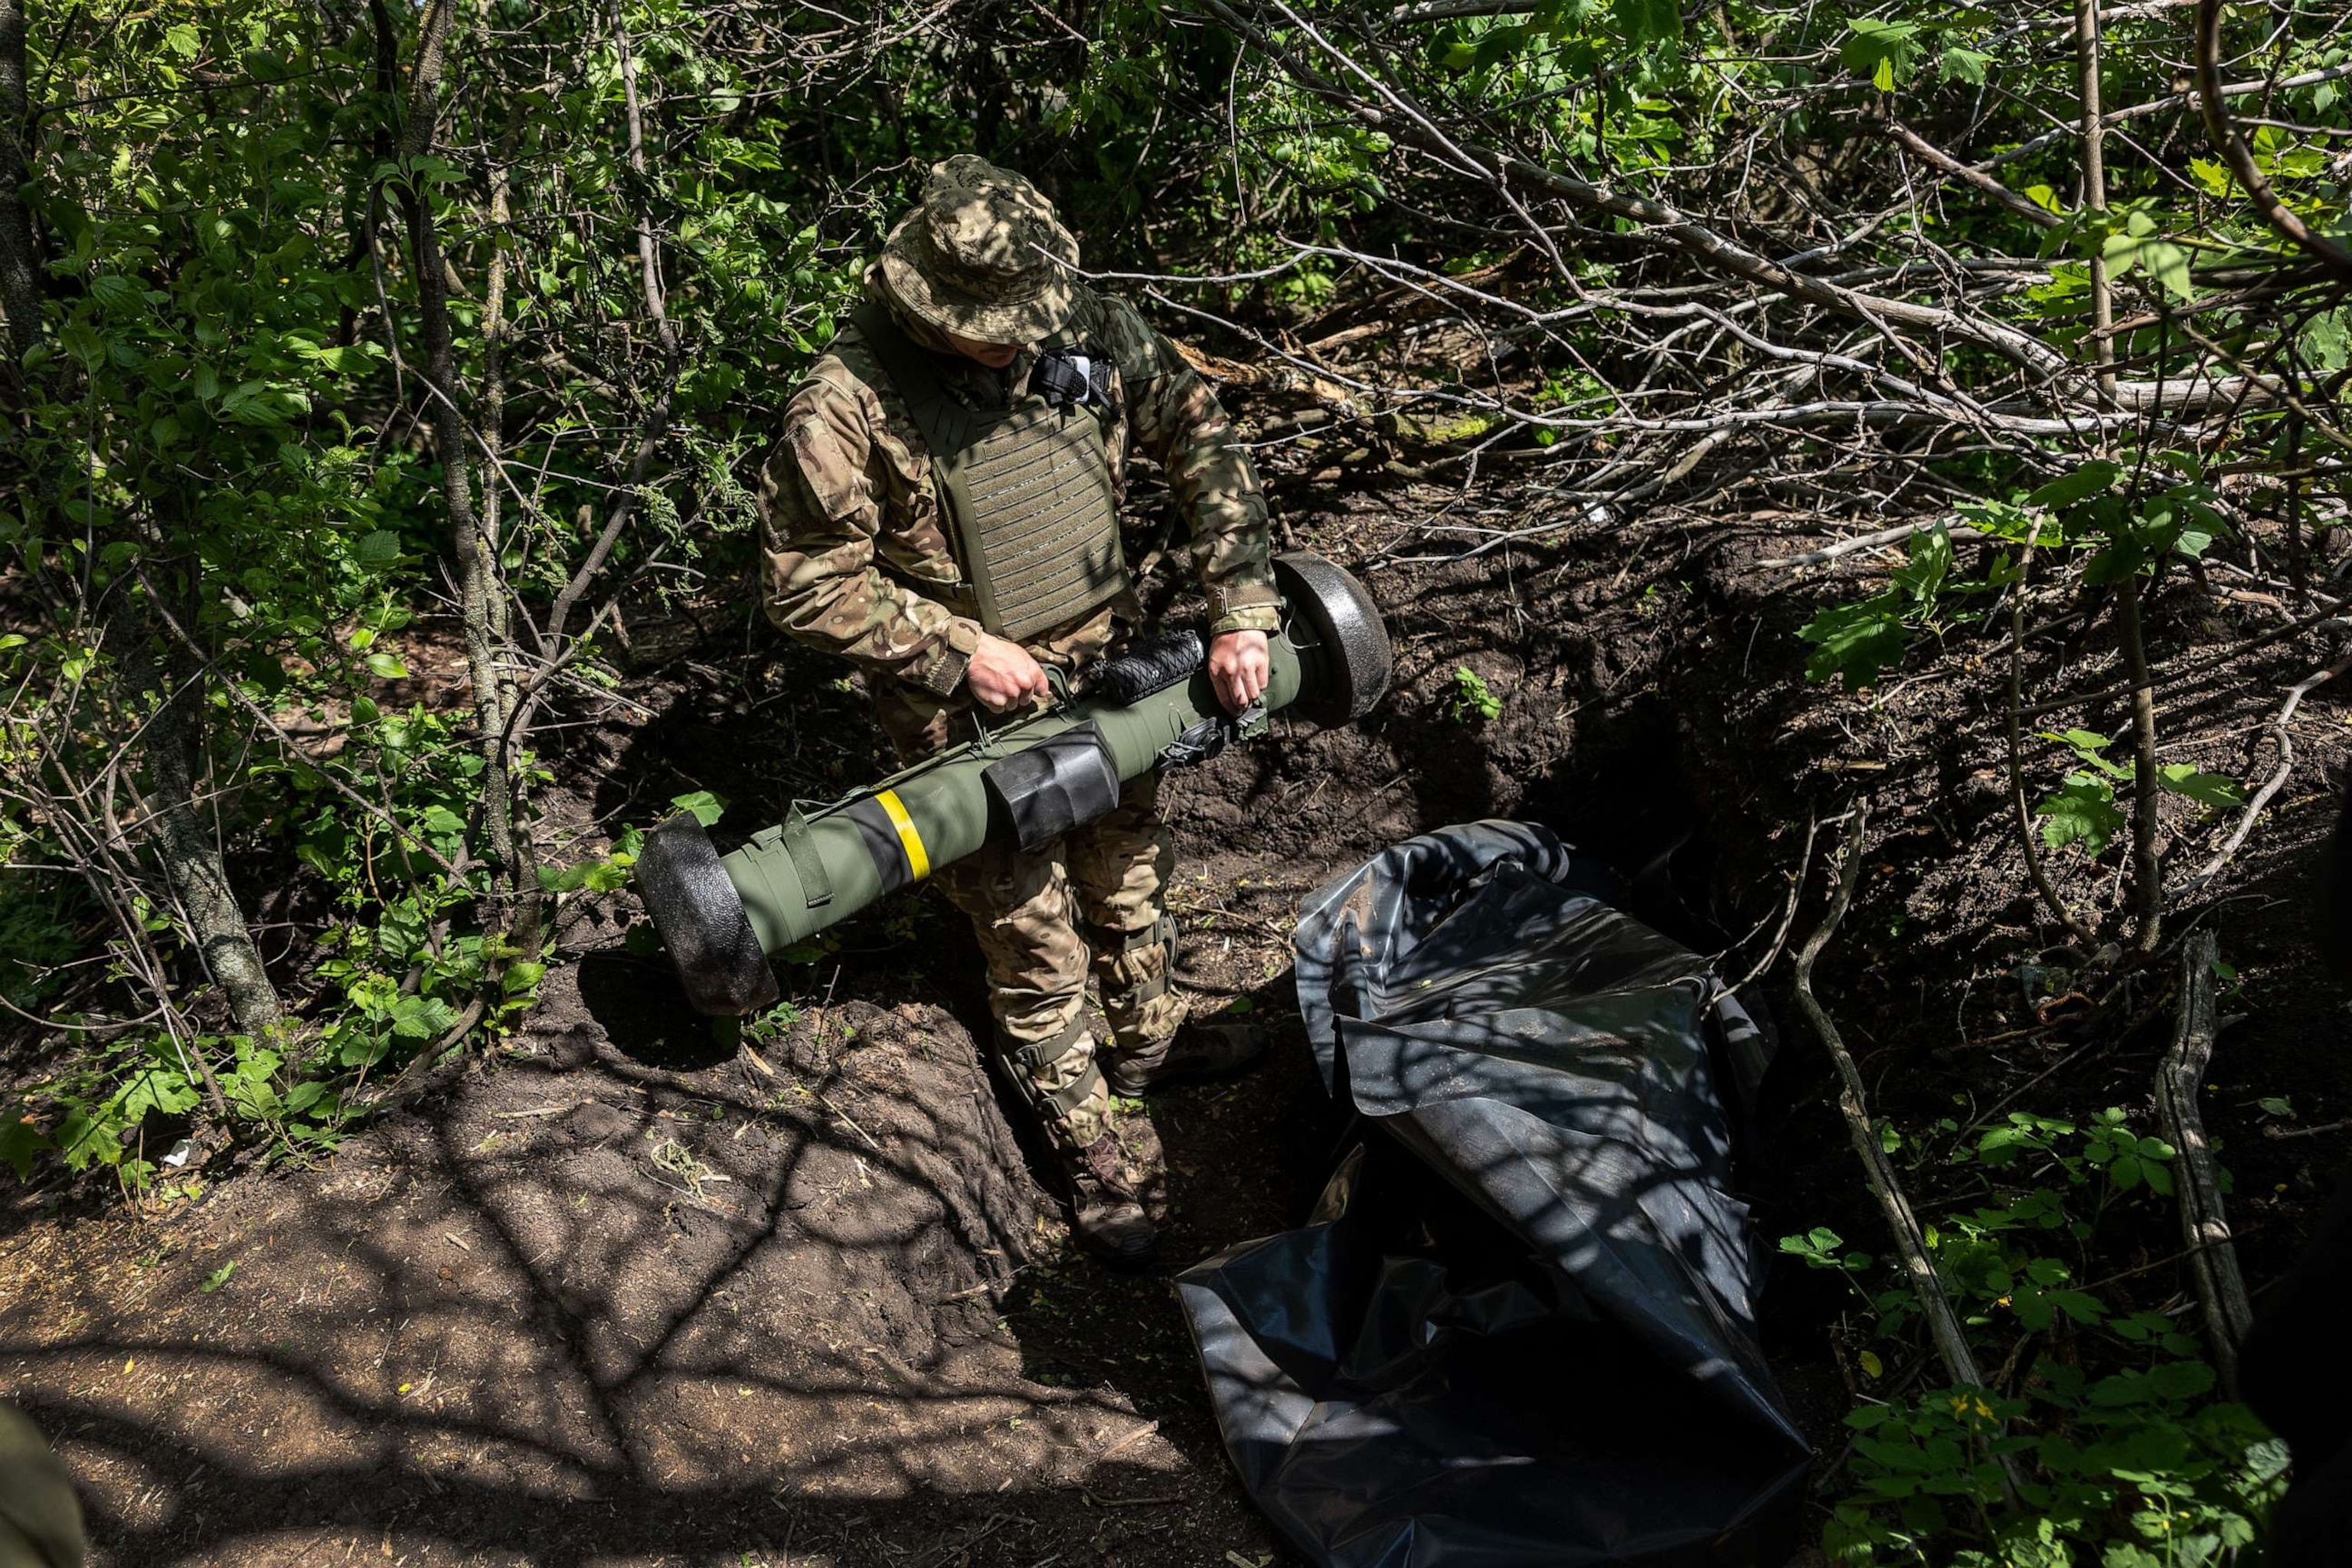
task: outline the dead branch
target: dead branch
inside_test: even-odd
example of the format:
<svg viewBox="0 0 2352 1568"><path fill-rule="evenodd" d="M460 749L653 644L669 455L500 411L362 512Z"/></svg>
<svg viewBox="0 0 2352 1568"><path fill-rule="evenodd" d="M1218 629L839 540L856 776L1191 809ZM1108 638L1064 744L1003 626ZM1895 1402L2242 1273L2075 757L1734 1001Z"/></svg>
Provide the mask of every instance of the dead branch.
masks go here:
<svg viewBox="0 0 2352 1568"><path fill-rule="evenodd" d="M1836 892L1822 924L1801 947L1796 959L1795 986L1799 1003L1832 1059L1841 1083L1840 1106L1852 1142L1888 1226L1903 1272L1917 1300L1934 1343L1954 1386L1979 1390L1987 1386L1927 1250L1919 1226L1870 1117L1864 1083L1836 1025L1816 996L1812 983L1813 965L1841 923L1850 905L1864 860L1863 845L1870 810L1865 799L1853 805L1842 847ZM2004 1458L2004 1471L2015 1486L2014 1462Z"/></svg>
<svg viewBox="0 0 2352 1568"><path fill-rule="evenodd" d="M2213 984L2218 943L2210 928L2195 931L2182 945L2182 977L2175 1038L2158 1072L2155 1088L2166 1136L2178 1152L2174 1173L2184 1240L2191 1253L2191 1269L2220 1381L2230 1398L2237 1398L2238 1347L2252 1321L2252 1309L2236 1260L2215 1164L2197 1103L2198 1088L2204 1082L2216 1032Z"/></svg>
<svg viewBox="0 0 2352 1568"><path fill-rule="evenodd" d="M2352 669L2352 658L2346 658L2311 675L2293 686L2270 727L2280 754L2278 763L2271 776L2245 805L2231 836L2211 858L2179 890L2180 894L2191 893L2210 882L2243 845L2262 813L2285 784L2292 773L2294 757L2290 724L2305 695Z"/></svg>

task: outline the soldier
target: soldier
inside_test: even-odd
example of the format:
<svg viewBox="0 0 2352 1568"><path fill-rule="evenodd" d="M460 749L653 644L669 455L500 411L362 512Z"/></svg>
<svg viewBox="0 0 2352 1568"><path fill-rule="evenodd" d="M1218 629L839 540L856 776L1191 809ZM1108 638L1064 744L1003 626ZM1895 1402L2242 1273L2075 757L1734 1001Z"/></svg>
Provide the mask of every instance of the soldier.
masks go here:
<svg viewBox="0 0 2352 1568"><path fill-rule="evenodd" d="M0 1405L0 1568L81 1568L86 1551L80 1510L65 1468L38 1430L26 1417L9 1406Z"/></svg>
<svg viewBox="0 0 2352 1568"><path fill-rule="evenodd" d="M1238 715L1268 682L1267 635L1278 626L1264 497L1250 461L1202 378L1129 305L1076 281L1077 243L1027 179L966 154L933 167L919 204L896 225L866 279L867 296L794 392L763 478L766 610L786 635L848 658L864 671L882 726L902 760L912 763L974 735L982 715L1008 713L1049 697L1048 667L1069 671L1115 648L1141 616L1120 556L1117 508L1131 445L1160 463L1191 529L1192 564L1208 602L1208 668L1223 705ZM989 973L997 1062L1038 1118L1069 1186L1075 1235L1093 1251L1123 1262L1148 1257L1156 1240L1108 1121L1111 1093L1132 1096L1172 1078L1236 1068L1264 1049L1261 1034L1248 1026L1185 1024L1186 999L1170 989L1178 934L1163 901L1173 855L1150 777L1129 784L1118 811L1033 854L999 842L940 874L947 897L971 918ZM1087 1005L1090 966L1101 994L1099 1015Z"/></svg>

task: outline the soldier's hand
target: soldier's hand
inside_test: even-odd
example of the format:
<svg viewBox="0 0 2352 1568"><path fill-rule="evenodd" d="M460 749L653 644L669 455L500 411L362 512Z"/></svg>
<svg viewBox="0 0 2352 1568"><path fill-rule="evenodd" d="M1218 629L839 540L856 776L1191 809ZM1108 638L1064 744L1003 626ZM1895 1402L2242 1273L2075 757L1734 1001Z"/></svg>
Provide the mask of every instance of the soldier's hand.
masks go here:
<svg viewBox="0 0 2352 1568"><path fill-rule="evenodd" d="M1230 713L1238 715L1263 693L1271 677L1267 633L1256 630L1239 630L1220 634L1211 641L1207 666L1219 700Z"/></svg>
<svg viewBox="0 0 2352 1568"><path fill-rule="evenodd" d="M1035 658L1021 645L992 635L982 634L968 661L965 680L974 696L987 708L1002 713L1033 699L1045 699L1051 694L1045 670Z"/></svg>

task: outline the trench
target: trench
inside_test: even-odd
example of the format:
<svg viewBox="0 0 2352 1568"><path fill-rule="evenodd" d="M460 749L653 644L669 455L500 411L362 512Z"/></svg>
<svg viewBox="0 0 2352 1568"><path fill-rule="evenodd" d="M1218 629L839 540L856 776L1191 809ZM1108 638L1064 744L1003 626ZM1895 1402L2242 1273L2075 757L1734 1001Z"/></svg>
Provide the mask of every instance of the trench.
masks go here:
<svg viewBox="0 0 2352 1568"><path fill-rule="evenodd" d="M163 1263L137 1273L163 1305L110 1300L101 1269L26 1273L8 1342L43 1345L38 1321L140 1335L139 1364L184 1356L208 1378L198 1426L163 1394L128 1396L85 1468L113 1510L99 1562L245 1562L260 1532L311 1531L451 1565L505 1552L536 1563L650 1563L674 1551L850 1563L1193 1563L1280 1551L1228 1468L1171 1279L1184 1265L1297 1223L1328 1173L1344 1131L1313 1076L1294 1005L1286 928L1304 894L1424 828L1492 816L1538 821L1612 869L1638 915L1702 952L1747 931L1776 904L1774 826L1803 807L1778 730L1792 704L1790 640L1685 562L1627 578L1611 540L1373 578L1401 656L1392 696L1359 725L1237 750L1168 784L1189 984L1213 1005L1247 1008L1275 1030L1271 1058L1244 1078L1156 1092L1134 1132L1163 1227L1161 1263L1146 1273L1106 1271L1060 1237L1020 1114L978 1061L988 1022L978 957L959 917L935 894L890 898L779 966L795 1016L730 1052L688 1014L662 958L632 944L629 897L574 900L545 997L497 1065L356 1140L331 1167L232 1184L173 1234ZM759 635L749 620L715 626L633 689L653 717L574 732L555 771L590 786L548 804L551 823L586 840L658 819L675 795L707 789L729 802L719 842L887 772L860 696L823 661ZM1843 1152L1801 1051L1784 1049L1767 1146L1739 1173L1763 1235L1804 1226ZM1789 1387L1818 1383L1829 1303L1781 1269L1764 1291L1768 1350ZM61 1420L101 1369L66 1335L26 1386ZM155 1470L236 1504L152 1510ZM1465 668L1499 700L1491 719L1461 711ZM316 1293L338 1268L359 1268L367 1291ZM205 1294L202 1281L235 1259L236 1289ZM1826 1429L1843 1409L1827 1384L1816 1404ZM583 1513L562 1500L582 1491L620 1511ZM354 1356L385 1374L383 1389L352 1378Z"/></svg>

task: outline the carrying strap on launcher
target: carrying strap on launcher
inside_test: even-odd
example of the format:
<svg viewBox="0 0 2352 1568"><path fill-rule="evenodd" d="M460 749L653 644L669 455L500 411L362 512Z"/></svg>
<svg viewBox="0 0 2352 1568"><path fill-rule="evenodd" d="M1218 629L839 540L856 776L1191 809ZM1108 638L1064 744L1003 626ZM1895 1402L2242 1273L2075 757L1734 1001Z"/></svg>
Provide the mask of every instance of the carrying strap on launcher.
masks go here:
<svg viewBox="0 0 2352 1568"><path fill-rule="evenodd" d="M828 872L813 841L808 820L802 809L795 804L782 826L782 840L789 858L801 884L803 899L808 907L818 908L831 902L833 889Z"/></svg>

